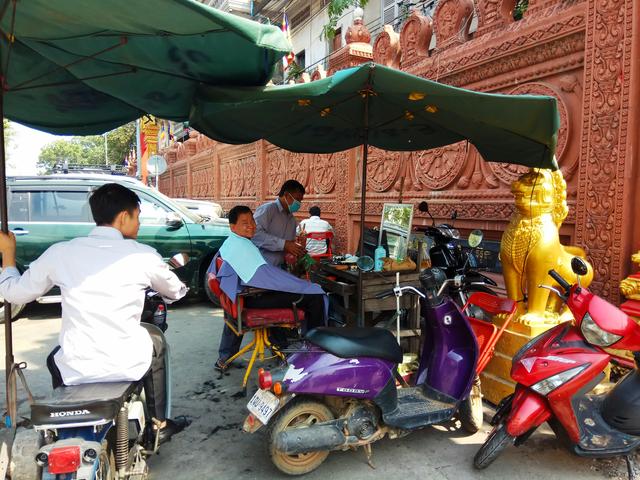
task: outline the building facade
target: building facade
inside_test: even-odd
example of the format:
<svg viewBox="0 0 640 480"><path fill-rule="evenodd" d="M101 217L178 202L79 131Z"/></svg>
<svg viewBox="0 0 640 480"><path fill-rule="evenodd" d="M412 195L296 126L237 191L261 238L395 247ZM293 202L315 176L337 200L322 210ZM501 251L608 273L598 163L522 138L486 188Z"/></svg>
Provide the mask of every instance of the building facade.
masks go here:
<svg viewBox="0 0 640 480"><path fill-rule="evenodd" d="M330 72L370 60L440 82L484 92L551 95L557 99L561 118L557 155L567 186L569 214L561 229L563 243L583 246L595 268L594 290L617 302L619 281L630 273L630 254L640 248L640 222L635 221L640 203L640 180L638 150L640 113L631 106L640 104L640 4L631 0L530 0L520 20L515 19L516 0L439 0L429 17L420 5L396 29L387 27L372 37L366 30L368 10L376 11L375 1L368 2L364 24L343 29L344 43L329 54L325 69ZM221 145L193 132L189 140L164 151L171 168L161 179L161 189L172 196L214 199L228 207L240 203L256 206L274 196L283 180L295 177L309 189L305 205L320 204L324 216L335 225L340 250L352 250L357 242L360 190L358 171L362 151L356 149L331 155L309 155L289 153L264 142L239 146ZM510 185L523 171L521 167L484 162L472 146L464 142L423 152L385 152L372 148L369 153L366 220L372 224L379 223L383 202L428 200L436 220L447 219L456 209L459 229L483 228L489 238L498 241L514 209ZM321 78L325 73L320 68L312 70L310 78ZM308 18L309 32L317 28L313 22L323 14ZM416 212L414 223L427 223L427 218ZM294 30L294 48L304 29ZM309 55L314 60L322 55L320 47ZM385 4L378 4L377 14L383 16ZM321 2L284 2L316 5Z"/></svg>

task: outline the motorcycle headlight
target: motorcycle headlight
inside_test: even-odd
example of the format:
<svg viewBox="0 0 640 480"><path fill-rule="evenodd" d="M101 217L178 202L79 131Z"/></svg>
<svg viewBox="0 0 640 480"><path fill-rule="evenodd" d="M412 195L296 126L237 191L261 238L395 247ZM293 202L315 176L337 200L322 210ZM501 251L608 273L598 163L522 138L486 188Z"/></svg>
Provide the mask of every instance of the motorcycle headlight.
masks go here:
<svg viewBox="0 0 640 480"><path fill-rule="evenodd" d="M591 364L585 364L578 367L573 368L549 377L531 386L533 390L542 395L547 395L554 390L578 375Z"/></svg>
<svg viewBox="0 0 640 480"><path fill-rule="evenodd" d="M584 316L581 323L581 331L587 341L595 346L607 347L615 343L622 338L622 336L607 332L600 328L592 318L588 312Z"/></svg>

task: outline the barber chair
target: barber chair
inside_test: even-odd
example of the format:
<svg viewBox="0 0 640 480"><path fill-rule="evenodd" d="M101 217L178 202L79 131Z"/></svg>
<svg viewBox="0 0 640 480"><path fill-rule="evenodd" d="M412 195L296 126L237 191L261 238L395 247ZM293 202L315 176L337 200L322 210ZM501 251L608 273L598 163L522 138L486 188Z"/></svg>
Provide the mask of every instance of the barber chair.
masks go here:
<svg viewBox="0 0 640 480"><path fill-rule="evenodd" d="M247 383L256 358L263 362L265 347L271 348L275 355L284 360L285 356L281 352L274 348L269 340L268 335L270 327L297 328L304 319L304 311L297 309L294 304L291 308L258 309L254 308L244 308L244 299L248 296L265 292L266 290L252 288L238 295L234 303L222 290L218 279L214 274L208 273L208 283L211 290L219 299L224 312L224 320L228 327L238 336L250 333L254 334L252 340L226 361L224 366L227 366L250 350L251 356L244 376L242 385L245 392ZM222 267L223 260L220 256L216 260L216 272Z"/></svg>

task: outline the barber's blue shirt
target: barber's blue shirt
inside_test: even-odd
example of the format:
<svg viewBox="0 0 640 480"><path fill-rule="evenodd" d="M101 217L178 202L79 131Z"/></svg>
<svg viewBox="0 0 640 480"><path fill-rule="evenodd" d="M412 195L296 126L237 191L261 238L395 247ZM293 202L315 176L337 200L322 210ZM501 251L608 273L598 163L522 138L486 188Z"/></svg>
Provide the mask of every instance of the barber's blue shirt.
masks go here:
<svg viewBox="0 0 640 480"><path fill-rule="evenodd" d="M282 206L278 198L273 201L263 204L256 209L254 216L257 226L256 232L254 236L251 240L259 249L266 261L270 264L278 267L284 263L284 247L285 241L292 241L296 239L296 222L295 217Z"/></svg>

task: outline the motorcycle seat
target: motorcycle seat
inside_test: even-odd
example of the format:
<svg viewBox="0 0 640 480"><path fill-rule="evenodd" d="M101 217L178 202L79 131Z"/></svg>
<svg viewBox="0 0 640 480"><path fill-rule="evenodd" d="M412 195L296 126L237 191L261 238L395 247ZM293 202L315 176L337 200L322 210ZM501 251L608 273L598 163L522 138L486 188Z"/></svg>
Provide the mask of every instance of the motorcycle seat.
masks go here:
<svg viewBox="0 0 640 480"><path fill-rule="evenodd" d="M140 382L112 382L108 383L94 383L71 386L62 386L55 389L50 397L37 401L31 407L31 420L34 426L41 427L75 424L76 425L97 425L109 423L116 418L120 409L128 397L138 386Z"/></svg>
<svg viewBox="0 0 640 480"><path fill-rule="evenodd" d="M380 328L345 328L319 327L308 332L304 339L334 355L342 358L365 357L371 357L383 359L396 363L402 363L403 356L402 351L395 337L390 331Z"/></svg>

